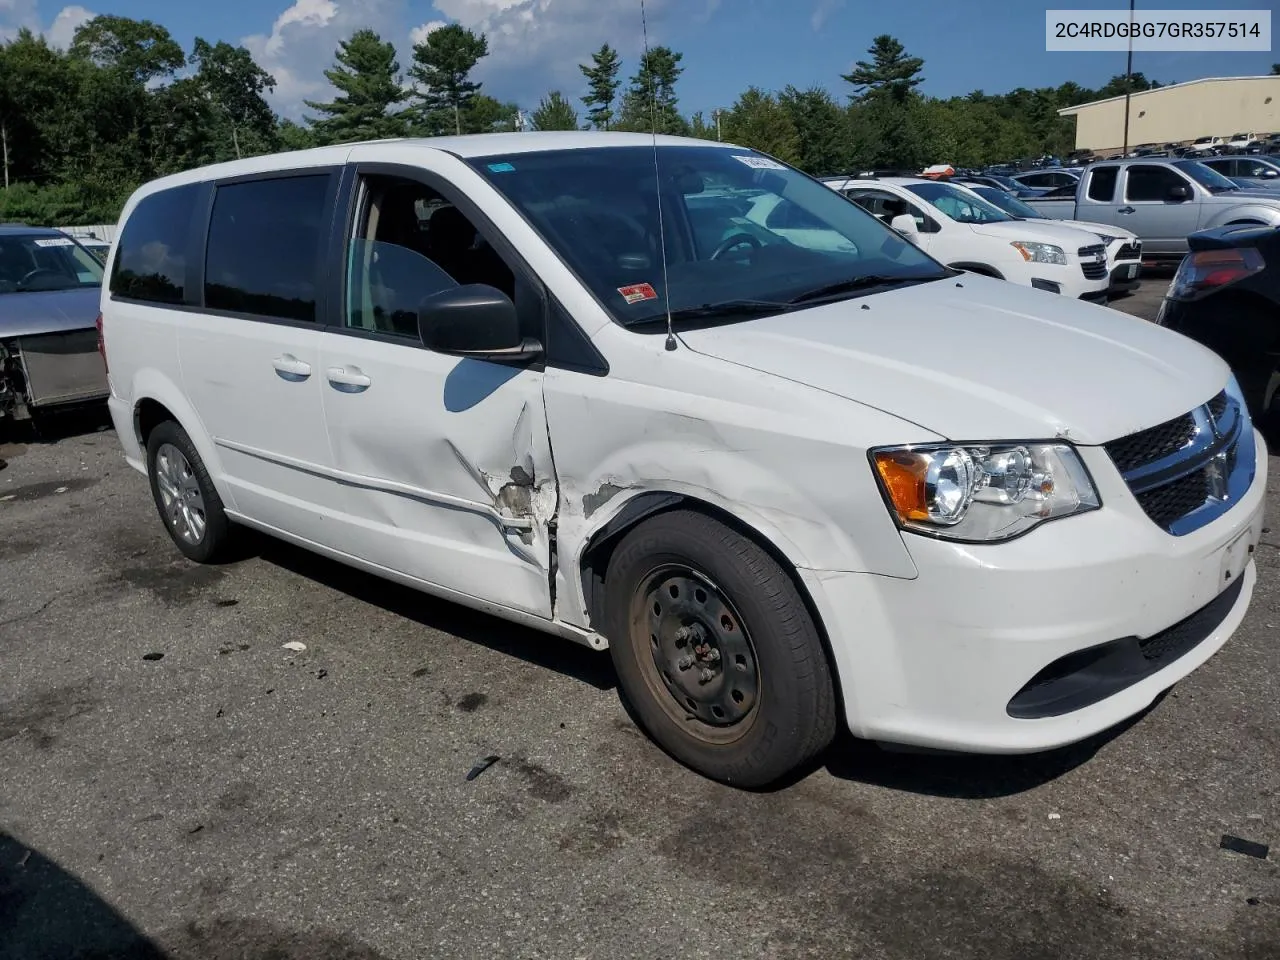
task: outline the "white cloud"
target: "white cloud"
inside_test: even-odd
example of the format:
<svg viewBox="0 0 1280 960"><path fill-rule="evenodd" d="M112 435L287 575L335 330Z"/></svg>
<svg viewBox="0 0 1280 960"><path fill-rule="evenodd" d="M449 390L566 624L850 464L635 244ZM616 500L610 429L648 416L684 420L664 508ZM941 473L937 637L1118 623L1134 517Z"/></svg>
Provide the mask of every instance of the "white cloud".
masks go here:
<svg viewBox="0 0 1280 960"><path fill-rule="evenodd" d="M97 15L83 6L73 5L64 8L56 15L50 27L45 34L52 46L62 49L69 47L74 37L75 31L84 23Z"/></svg>
<svg viewBox="0 0 1280 960"><path fill-rule="evenodd" d="M814 32L820 31L832 15L845 6L845 0L818 0L810 19L811 26Z"/></svg>
<svg viewBox="0 0 1280 960"><path fill-rule="evenodd" d="M420 25L412 29L409 35L410 43L414 47L426 41L427 37L436 30L448 25L446 21L439 20L435 20Z"/></svg>
<svg viewBox="0 0 1280 960"><path fill-rule="evenodd" d="M95 14L82 6L73 5L63 8L53 19L47 30L39 13L37 0L0 0L0 42L7 42L15 38L21 29L27 29L37 34L43 34L54 47L66 48L73 38L75 29Z"/></svg>

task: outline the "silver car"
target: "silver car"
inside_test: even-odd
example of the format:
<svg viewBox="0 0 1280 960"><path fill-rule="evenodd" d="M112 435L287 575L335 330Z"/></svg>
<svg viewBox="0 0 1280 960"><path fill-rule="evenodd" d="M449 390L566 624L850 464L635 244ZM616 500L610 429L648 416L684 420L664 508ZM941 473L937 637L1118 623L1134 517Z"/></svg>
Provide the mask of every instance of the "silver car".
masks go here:
<svg viewBox="0 0 1280 960"><path fill-rule="evenodd" d="M99 348L96 322L103 268L99 260L64 233L53 229L8 224L0 226L0 421L28 419L48 409L105 399L108 394L106 370Z"/></svg>

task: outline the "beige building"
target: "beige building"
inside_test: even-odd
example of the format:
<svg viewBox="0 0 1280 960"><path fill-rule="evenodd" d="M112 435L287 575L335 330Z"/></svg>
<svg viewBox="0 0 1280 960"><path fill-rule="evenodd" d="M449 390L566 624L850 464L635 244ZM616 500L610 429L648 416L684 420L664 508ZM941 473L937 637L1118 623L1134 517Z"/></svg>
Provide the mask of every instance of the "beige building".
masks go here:
<svg viewBox="0 0 1280 960"><path fill-rule="evenodd" d="M1130 97L1128 142L1130 146L1149 143L1187 142L1203 136L1229 137L1237 132L1262 133L1280 132L1280 75L1251 77L1207 78L1134 93ZM1076 116L1076 149L1098 152L1119 150L1124 142L1125 96L1121 96L1061 109L1060 116Z"/></svg>

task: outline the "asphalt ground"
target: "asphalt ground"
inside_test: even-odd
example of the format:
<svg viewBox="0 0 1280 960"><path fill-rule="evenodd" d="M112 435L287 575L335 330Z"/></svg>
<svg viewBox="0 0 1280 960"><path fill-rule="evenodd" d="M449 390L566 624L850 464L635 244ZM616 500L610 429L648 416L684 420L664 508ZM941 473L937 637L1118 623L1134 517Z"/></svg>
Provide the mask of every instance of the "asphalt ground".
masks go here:
<svg viewBox="0 0 1280 960"><path fill-rule="evenodd" d="M103 419L64 420L44 442L0 446L0 702L0 959L94 957L307 960L397 958L852 957L890 960L1092 958L1280 958L1280 534L1264 536L1255 599L1242 628L1221 652L1136 721L1080 746L1031 758L972 758L893 754L846 739L813 774L783 790L756 795L717 786L674 764L640 734L619 702L608 657L401 589L277 543L254 539L246 557L223 567L192 566L167 541L142 477L127 468ZM1168 277L1114 306L1152 317ZM1219 848L1223 834L1271 846L1268 859ZM1280 458L1271 457L1270 516L1280 518ZM471 782L465 776L478 759L501 757Z"/></svg>

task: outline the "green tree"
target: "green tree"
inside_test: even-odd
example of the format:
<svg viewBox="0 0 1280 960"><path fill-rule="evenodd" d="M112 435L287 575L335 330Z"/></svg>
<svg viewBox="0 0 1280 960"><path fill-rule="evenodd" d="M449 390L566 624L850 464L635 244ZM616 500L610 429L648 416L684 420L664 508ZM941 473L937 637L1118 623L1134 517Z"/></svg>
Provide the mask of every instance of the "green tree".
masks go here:
<svg viewBox="0 0 1280 960"><path fill-rule="evenodd" d="M311 148L317 146L317 140L312 130L287 118L281 118L277 123L275 135L276 140L282 150L293 151Z"/></svg>
<svg viewBox="0 0 1280 960"><path fill-rule="evenodd" d="M844 80L857 88L853 98L863 100L885 95L898 102L903 102L923 80L919 75L925 62L920 58L908 56L901 42L888 34L876 36L868 50L871 61L857 61L852 72L843 76Z"/></svg>
<svg viewBox="0 0 1280 960"><path fill-rule="evenodd" d="M651 130L665 134L681 134L687 132L687 125L678 110L678 98L675 87L683 68L679 65L684 56L662 45L651 49L642 56L640 64L623 98L620 127L627 130L647 132Z"/></svg>
<svg viewBox="0 0 1280 960"><path fill-rule="evenodd" d="M618 78L621 62L617 51L606 43L592 55L592 65L579 64L579 68L588 81L589 93L581 99L588 108L588 119L597 130L608 130L614 118L614 107L620 82Z"/></svg>
<svg viewBox="0 0 1280 960"><path fill-rule="evenodd" d="M422 88L416 108L419 124L436 133L444 115L450 116L454 133L463 133L463 115L480 89L480 84L470 79L471 72L488 51L487 38L456 23L433 30L424 41L414 46L410 75Z"/></svg>
<svg viewBox="0 0 1280 960"><path fill-rule="evenodd" d="M119 71L139 85L170 76L185 65L186 61L182 48L172 37L166 28L146 19L140 21L113 15L100 15L87 20L76 29L69 51L72 57L87 60L98 66Z"/></svg>
<svg viewBox="0 0 1280 960"><path fill-rule="evenodd" d="M727 140L771 155L782 161L794 164L800 160L799 137L788 110L772 95L753 86L743 93L724 117L724 132Z"/></svg>
<svg viewBox="0 0 1280 960"><path fill-rule="evenodd" d="M549 95L541 100L538 107L532 112L532 120L536 130L547 131L573 131L578 129L578 115L569 101L558 91L552 91Z"/></svg>
<svg viewBox="0 0 1280 960"><path fill-rule="evenodd" d="M689 136L698 139L713 141L718 140L717 129L714 120L714 110L713 118L710 122L706 119L702 111L697 111L688 119Z"/></svg>
<svg viewBox="0 0 1280 960"><path fill-rule="evenodd" d="M306 101L307 106L324 115L312 122L313 129L320 143L336 143L393 137L403 134L405 127L403 114L391 110L408 96L399 83L399 66L393 44L382 40L376 32L363 28L338 45L336 64L323 74L339 92L331 102Z"/></svg>
<svg viewBox="0 0 1280 960"><path fill-rule="evenodd" d="M779 103L787 114L796 132L798 157L797 165L806 172L816 175L840 173L849 170L850 154L847 115L842 111L828 91L820 87L813 87L802 91L789 85L778 97Z"/></svg>
<svg viewBox="0 0 1280 960"><path fill-rule="evenodd" d="M512 102L501 102L480 92L471 101L462 115L462 131L468 133L514 132L517 128L516 119L520 109L518 105Z"/></svg>
<svg viewBox="0 0 1280 960"><path fill-rule="evenodd" d="M1094 99L1105 99L1124 95L1126 91L1126 74L1119 74L1112 77L1110 81L1094 93ZM1137 92L1157 88L1161 84L1148 80L1142 72L1135 72L1128 76L1129 80L1128 88L1130 92Z"/></svg>
<svg viewBox="0 0 1280 960"><path fill-rule="evenodd" d="M251 153L264 152L275 146L275 118L263 95L275 87L275 79L256 64L248 50L222 41L212 45L197 36L190 61L197 67L195 78L201 92L213 109L214 116L228 128L235 157L240 158L246 150Z"/></svg>

